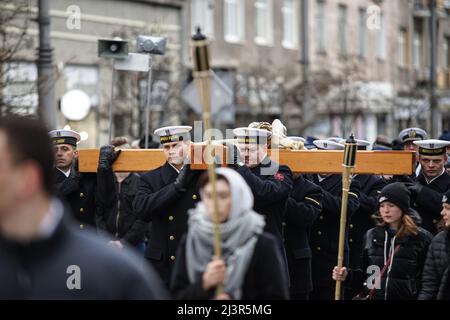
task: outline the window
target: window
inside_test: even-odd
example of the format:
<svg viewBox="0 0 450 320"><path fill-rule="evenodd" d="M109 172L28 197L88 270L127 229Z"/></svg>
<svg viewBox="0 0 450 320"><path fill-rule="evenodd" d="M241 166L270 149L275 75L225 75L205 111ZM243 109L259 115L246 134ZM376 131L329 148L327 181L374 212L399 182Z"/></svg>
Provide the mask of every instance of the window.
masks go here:
<svg viewBox="0 0 450 320"><path fill-rule="evenodd" d="M325 44L325 2L322 0L318 0L317 3L316 21L317 39L317 50L320 52L324 52L326 51Z"/></svg>
<svg viewBox="0 0 450 320"><path fill-rule="evenodd" d="M420 33L417 31L414 32L413 47L413 65L415 69L419 69L421 65L421 33Z"/></svg>
<svg viewBox="0 0 450 320"><path fill-rule="evenodd" d="M366 23L367 21L367 16L366 9L361 8L359 11L359 48L358 52L361 57L367 57L368 47L368 35Z"/></svg>
<svg viewBox="0 0 450 320"><path fill-rule="evenodd" d="M256 18L256 32L255 43L262 45L273 45L273 0L255 0Z"/></svg>
<svg viewBox="0 0 450 320"><path fill-rule="evenodd" d="M282 8L283 24L283 41L282 43L284 47L289 48L296 48L298 44L298 31L299 27L298 22L298 1L294 0L284 0Z"/></svg>
<svg viewBox="0 0 450 320"><path fill-rule="evenodd" d="M214 0L191 0L191 32L195 31L198 26L202 29L202 33L212 38L214 34L214 24L213 20L214 6Z"/></svg>
<svg viewBox="0 0 450 320"><path fill-rule="evenodd" d="M402 29L399 32L397 42L397 54L398 54L397 58L397 62L399 67L405 67L406 65L406 30Z"/></svg>
<svg viewBox="0 0 450 320"><path fill-rule="evenodd" d="M97 66L71 65L66 65L64 68L64 74L65 90L66 92L70 90L77 89L84 91L90 98L91 102L91 106L94 107L99 105L99 98L98 94L99 90L99 72Z"/></svg>
<svg viewBox="0 0 450 320"><path fill-rule="evenodd" d="M377 57L380 59L385 59L386 57L386 34L385 19L383 14L380 14L380 28L377 32Z"/></svg>
<svg viewBox="0 0 450 320"><path fill-rule="evenodd" d="M443 43L443 69L445 69L449 70L450 68L450 60L449 53L450 37L445 37Z"/></svg>
<svg viewBox="0 0 450 320"><path fill-rule="evenodd" d="M341 56L346 56L348 52L347 49L347 6L343 5L339 5L339 9L338 28L339 52Z"/></svg>
<svg viewBox="0 0 450 320"><path fill-rule="evenodd" d="M224 20L225 40L228 42L239 42L244 40L244 34L245 4L245 0L225 0L224 5Z"/></svg>
<svg viewBox="0 0 450 320"><path fill-rule="evenodd" d="M24 114L33 114L37 107L38 103L38 97L36 85L37 79L37 68L35 63L23 62L14 62L10 63L7 63L5 67L4 74L6 86L3 90L3 103L6 107L6 111L8 112Z"/></svg>

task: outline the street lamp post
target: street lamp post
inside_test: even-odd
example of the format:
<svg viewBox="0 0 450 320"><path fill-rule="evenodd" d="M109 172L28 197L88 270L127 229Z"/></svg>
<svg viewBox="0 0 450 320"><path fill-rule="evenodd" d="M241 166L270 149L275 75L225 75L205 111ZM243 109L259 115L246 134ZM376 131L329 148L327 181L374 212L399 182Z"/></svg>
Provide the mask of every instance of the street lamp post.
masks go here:
<svg viewBox="0 0 450 320"><path fill-rule="evenodd" d="M38 78L38 97L39 102L38 111L39 118L47 125L49 129L53 129L57 127L56 108L54 89L55 80L54 67L52 63L52 51L50 37L49 0L39 0L38 3L39 9L37 21L39 26L39 43L37 64Z"/></svg>
<svg viewBox="0 0 450 320"><path fill-rule="evenodd" d="M431 123L431 129L430 131L433 137L438 137L442 130L441 126L442 126L441 120L440 113L438 106L436 94L436 62L437 32L437 23L436 4L436 0L430 0L430 10L431 12L430 19L430 72L429 96Z"/></svg>

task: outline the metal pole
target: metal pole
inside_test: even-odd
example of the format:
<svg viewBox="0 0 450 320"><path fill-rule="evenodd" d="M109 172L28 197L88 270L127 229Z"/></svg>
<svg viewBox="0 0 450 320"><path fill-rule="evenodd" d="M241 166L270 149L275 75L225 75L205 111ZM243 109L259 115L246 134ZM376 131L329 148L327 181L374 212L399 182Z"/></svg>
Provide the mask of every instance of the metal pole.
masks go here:
<svg viewBox="0 0 450 320"><path fill-rule="evenodd" d="M302 43L301 52L301 56L300 63L302 64L303 78L303 83L309 83L309 49L308 26L309 23L308 18L308 0L302 0L302 4L301 8L302 12L301 26L301 45Z"/></svg>
<svg viewBox="0 0 450 320"><path fill-rule="evenodd" d="M115 76L115 59L113 59L112 78L111 89L111 93L109 109L109 139L107 143L110 144L112 139L113 125L113 104L114 96Z"/></svg>
<svg viewBox="0 0 450 320"><path fill-rule="evenodd" d="M310 65L309 56L309 13L308 0L301 0L301 6L302 16L300 25L301 29L301 55L300 64L302 65L302 69L303 83L304 89L302 105L303 109L303 119L305 123L311 118L310 113L310 92L309 87L310 83L309 70L309 63Z"/></svg>
<svg viewBox="0 0 450 320"><path fill-rule="evenodd" d="M431 133L433 137L438 137L441 132L441 127L440 114L437 101L436 92L436 65L437 25L436 4L436 0L431 0L430 3L431 16L430 19L430 38L431 42L430 49L430 88L429 98L431 118Z"/></svg>
<svg viewBox="0 0 450 320"><path fill-rule="evenodd" d="M49 0L39 0L38 3L39 9L37 21L39 26L39 43L37 64L38 78L38 95L39 99L38 114L40 119L50 128L56 128L57 124L55 96L54 92L55 72L52 62L52 51L50 37Z"/></svg>
<svg viewBox="0 0 450 320"><path fill-rule="evenodd" d="M150 113L151 99L151 95L152 83L151 85L152 79L152 58L150 54L149 56L149 69L148 73L147 90L146 108L145 115L146 119L145 130L145 149L148 149L148 141L149 131Z"/></svg>

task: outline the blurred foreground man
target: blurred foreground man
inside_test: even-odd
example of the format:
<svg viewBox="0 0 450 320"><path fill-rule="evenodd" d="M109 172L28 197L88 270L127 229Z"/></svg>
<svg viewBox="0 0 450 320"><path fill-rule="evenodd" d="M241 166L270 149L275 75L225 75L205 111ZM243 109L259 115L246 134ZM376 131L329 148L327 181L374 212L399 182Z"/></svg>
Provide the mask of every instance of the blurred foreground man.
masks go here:
<svg viewBox="0 0 450 320"><path fill-rule="evenodd" d="M52 145L46 130L39 122L25 118L10 117L0 119L0 299L165 299L167 295L154 271L145 266L139 258L127 250L116 251L100 240L88 230L81 231L66 220L62 203L52 196L53 180L52 182L53 160Z"/></svg>

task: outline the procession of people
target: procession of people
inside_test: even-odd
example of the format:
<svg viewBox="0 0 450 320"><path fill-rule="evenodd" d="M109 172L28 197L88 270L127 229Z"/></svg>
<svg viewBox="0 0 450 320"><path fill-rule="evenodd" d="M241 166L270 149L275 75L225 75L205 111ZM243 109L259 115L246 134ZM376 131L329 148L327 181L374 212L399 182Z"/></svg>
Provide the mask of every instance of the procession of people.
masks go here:
<svg viewBox="0 0 450 320"><path fill-rule="evenodd" d="M214 181L206 171L190 168L192 126L175 126L159 128L153 132L159 138L165 161L163 165L148 172L115 172L114 165L122 151L132 148L125 137L118 137L100 148L97 173L79 172L79 133L71 130L47 130L40 122L23 117L7 117L0 120L0 179L2 191L0 201L0 298L5 299L185 299L250 300L269 299L334 300L336 281L342 282L342 299L415 300L450 299L450 178L446 170L448 141L428 138L426 132L418 128L407 128L398 135L407 150L415 150L414 171L408 176L353 175L346 200L348 222L345 228L343 267L337 267L340 221L343 193L342 177L338 174L302 174L272 160L268 152L280 138L266 124L235 129L232 143L226 142L230 153L228 168L216 167ZM344 150L345 140L334 138L313 141L317 150ZM357 150L366 150L370 143L356 138ZM219 257L216 251L217 243L221 248Z"/></svg>

